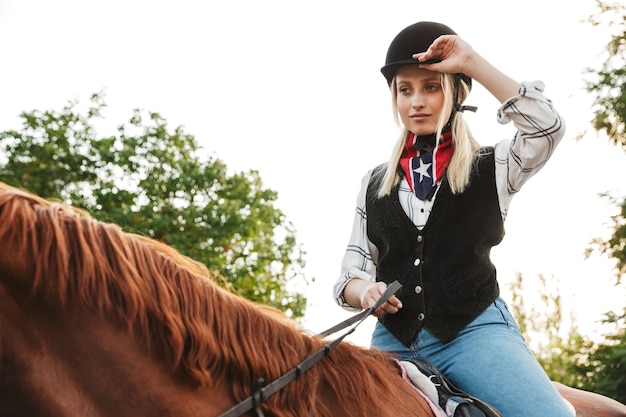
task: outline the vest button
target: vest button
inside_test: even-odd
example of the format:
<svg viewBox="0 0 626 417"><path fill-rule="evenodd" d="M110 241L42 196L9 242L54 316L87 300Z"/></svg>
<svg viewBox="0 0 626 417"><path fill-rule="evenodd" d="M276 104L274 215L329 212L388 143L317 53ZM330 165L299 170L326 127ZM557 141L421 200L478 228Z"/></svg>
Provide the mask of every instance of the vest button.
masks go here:
<svg viewBox="0 0 626 417"><path fill-rule="evenodd" d="M423 313L419 313L417 317L419 321L423 321L425 319L425 315Z"/></svg>
<svg viewBox="0 0 626 417"><path fill-rule="evenodd" d="M418 235L417 238L417 242L421 242L423 241L423 237L422 235Z"/></svg>
<svg viewBox="0 0 626 417"><path fill-rule="evenodd" d="M416 266L420 265L421 261L419 258L417 259L415 259L414 264L414 266Z"/></svg>
<svg viewBox="0 0 626 417"><path fill-rule="evenodd" d="M418 285L418 286L415 287L415 292L416 294L420 294L422 291L422 287Z"/></svg>

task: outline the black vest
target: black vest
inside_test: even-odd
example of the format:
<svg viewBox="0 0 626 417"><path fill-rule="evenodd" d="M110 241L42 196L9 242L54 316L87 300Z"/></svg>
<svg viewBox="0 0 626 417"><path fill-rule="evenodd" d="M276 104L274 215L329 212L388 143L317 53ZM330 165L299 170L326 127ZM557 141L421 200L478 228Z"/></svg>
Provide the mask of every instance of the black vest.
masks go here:
<svg viewBox="0 0 626 417"><path fill-rule="evenodd" d="M499 207L495 178L495 160L493 148L482 148L481 157L476 160L467 188L462 193L452 194L446 176L442 181L426 225L419 231L405 213L399 202L397 184L392 190L389 196L378 199L371 179L367 191L366 202L368 238L379 250L376 280L388 283L398 280L403 286L399 298L404 306L397 313L380 318L381 323L408 348L423 325L444 343L450 341L491 303L496 299L499 293L495 267L490 260L490 249L501 241L504 235L504 226Z"/></svg>

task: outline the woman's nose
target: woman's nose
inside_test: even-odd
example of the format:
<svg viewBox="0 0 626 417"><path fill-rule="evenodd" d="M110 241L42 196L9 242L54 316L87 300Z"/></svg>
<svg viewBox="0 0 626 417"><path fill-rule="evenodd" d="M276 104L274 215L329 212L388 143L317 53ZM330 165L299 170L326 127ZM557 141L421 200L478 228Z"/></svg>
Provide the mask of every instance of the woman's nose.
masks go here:
<svg viewBox="0 0 626 417"><path fill-rule="evenodd" d="M411 105L414 109L415 108L423 107L424 103L423 100L423 96L420 94L416 93L412 95Z"/></svg>

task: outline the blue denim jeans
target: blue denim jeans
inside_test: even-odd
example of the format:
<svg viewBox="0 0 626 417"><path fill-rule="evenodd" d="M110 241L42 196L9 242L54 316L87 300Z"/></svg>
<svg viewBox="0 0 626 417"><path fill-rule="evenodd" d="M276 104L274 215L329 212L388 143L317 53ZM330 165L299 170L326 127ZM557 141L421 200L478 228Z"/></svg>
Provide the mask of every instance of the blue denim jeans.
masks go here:
<svg viewBox="0 0 626 417"><path fill-rule="evenodd" d="M412 357L421 357L429 360L460 389L494 406L506 417L535 417L539 416L562 417L572 417L573 415L527 346L513 317L503 299L499 298L458 334L455 339L446 344L442 343L426 329L421 330L409 348L402 344L378 321L374 330L371 343L372 347L380 350L393 352L395 357L400 360Z"/></svg>

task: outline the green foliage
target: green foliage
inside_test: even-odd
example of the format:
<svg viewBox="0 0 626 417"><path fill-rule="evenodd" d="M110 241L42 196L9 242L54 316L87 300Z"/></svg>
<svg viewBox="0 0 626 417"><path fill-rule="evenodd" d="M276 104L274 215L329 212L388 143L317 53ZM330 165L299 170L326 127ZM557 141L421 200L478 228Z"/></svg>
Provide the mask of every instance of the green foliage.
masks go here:
<svg viewBox="0 0 626 417"><path fill-rule="evenodd" d="M566 385L598 393L626 403L626 308L622 317L612 313L606 313L607 318L604 323L614 325L614 331L597 344L581 335L575 323L575 318L571 316L568 324L563 321L563 311L557 280L554 276L549 281L541 274L538 279L539 288L529 292L524 286L522 275L518 274L517 279L511 286L513 297L511 305L512 312L527 342L538 360L550 378ZM524 295L540 293L540 300L535 304L528 304Z"/></svg>
<svg viewBox="0 0 626 417"><path fill-rule="evenodd" d="M588 69L588 72L594 79L587 82L586 89L594 98L594 115L593 126L596 131L606 133L610 141L626 150L626 6L619 3L607 3L597 0L598 13L590 17L589 22L596 26L600 25L612 28L613 34L611 40L606 46L606 59L600 69ZM606 241L598 238L593 240L587 250L587 256L595 251L608 255L616 260L616 273L617 285L621 283L622 276L626 275L626 200L621 197L612 196L604 194L619 209L619 213L611 218L613 233L612 237Z"/></svg>
<svg viewBox="0 0 626 417"><path fill-rule="evenodd" d="M586 250L586 255L589 256L595 251L609 256L616 261L616 285L620 285L622 281L622 277L626 275L626 198L620 204L620 199L607 193L603 193L602 196L610 201L611 204L619 208L617 214L611 216L611 227L613 231L612 236L607 240L596 238L591 241L589 246Z"/></svg>
<svg viewBox="0 0 626 417"><path fill-rule="evenodd" d="M550 288L555 279L549 281L539 275L540 289L531 293L541 295L538 305L526 305L524 296L526 292L520 274L517 280L511 287L513 297L512 310L523 334L536 357L551 378L567 385L599 393L626 404L626 308L621 316L608 312L604 324L614 325L614 330L601 341L595 343L581 336L571 316L568 330L563 329L563 314L558 286ZM626 6L618 3L597 2L599 13L588 20L592 24L612 27L615 33L606 48L607 57L601 68L588 70L594 79L587 82L587 89L594 97L594 118L592 123L595 130L606 134L612 142L626 151ZM617 268L616 285L622 284L626 269L626 199L604 194L620 210L611 218L613 234L609 240L594 239L587 251L587 256L596 250L615 259Z"/></svg>
<svg viewBox="0 0 626 417"><path fill-rule="evenodd" d="M586 84L587 91L594 96L594 116L592 124L596 131L605 133L611 142L626 151L626 6L619 3L608 3L596 0L599 12L588 20L593 25L613 28L613 35L606 47L606 59L600 69L589 69L588 73L594 78ZM580 355L575 362L572 374L576 376L573 386L600 393L626 404L626 308L622 317L612 313L607 313L605 322L615 326L614 332L606 336L602 342L592 346L584 345ZM608 255L616 261L616 285L620 285L626 272L626 200L606 193L602 195L619 209L617 214L611 217L613 233L608 240L598 238L593 240L587 250L587 256L595 251Z"/></svg>
<svg viewBox="0 0 626 417"><path fill-rule="evenodd" d="M605 340L589 353L587 360L579 362L576 368L579 377L577 383L578 388L589 390L608 396L626 404L626 307L622 315L607 313L604 323L614 325L613 333L605 336Z"/></svg>
<svg viewBox="0 0 626 417"><path fill-rule="evenodd" d="M127 231L142 234L164 242L223 276L222 285L251 300L279 308L294 318L303 317L306 301L303 295L286 290L287 284L297 278L303 279L303 253L296 242L294 229L281 211L274 206L278 193L264 187L257 171L230 174L222 161L212 157L200 158L198 142L180 127L170 130L165 119L158 114L136 110L128 122L122 124L111 137L98 137L94 125L105 106L102 94L93 94L86 112L77 111L77 102L70 103L60 111L34 111L21 113L22 129L0 132L0 155L7 155L6 160L0 160L0 181L29 190L45 198L58 199L87 210L97 219L118 224Z"/></svg>
<svg viewBox="0 0 626 417"><path fill-rule="evenodd" d="M531 348L535 356L551 379L570 386L579 386L576 364L585 357L592 344L581 335L575 323L575 317L570 316L569 323L564 322L563 311L558 279L554 276L548 281L543 275L539 275L536 283L540 286L531 292L524 287L524 280L519 273L517 279L511 286L512 297L511 310L527 343ZM536 303L529 303L524 296L530 293L540 295Z"/></svg>
<svg viewBox="0 0 626 417"><path fill-rule="evenodd" d="M626 151L626 12L626 6L616 3L607 3L597 0L597 5L600 11L597 15L592 16L588 21L593 25L600 25L612 27L616 30L606 48L607 58L600 69L589 69L588 71L595 78L586 83L586 89L595 97L594 104L594 117L592 123L596 131L604 131L610 140L616 144L621 145Z"/></svg>
<svg viewBox="0 0 626 417"><path fill-rule="evenodd" d="M626 150L626 6L618 3L605 3L598 0L597 4L600 12L588 20L594 25L601 25L613 28L614 34L606 47L607 57L601 69L589 71L596 79L587 83L587 90L595 97L593 126L599 132L604 131L612 142ZM605 323L614 325L614 331L591 351L585 361L580 361L577 366L579 387L604 394L626 404L626 307L621 317L613 313L607 313ZM588 254L595 250L608 255L616 260L616 285L620 285L626 273L626 199L604 194L619 209L617 214L611 217L613 233L609 240L594 239L587 251Z"/></svg>

